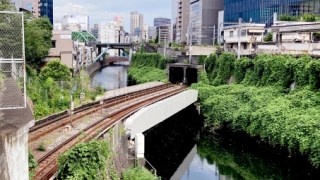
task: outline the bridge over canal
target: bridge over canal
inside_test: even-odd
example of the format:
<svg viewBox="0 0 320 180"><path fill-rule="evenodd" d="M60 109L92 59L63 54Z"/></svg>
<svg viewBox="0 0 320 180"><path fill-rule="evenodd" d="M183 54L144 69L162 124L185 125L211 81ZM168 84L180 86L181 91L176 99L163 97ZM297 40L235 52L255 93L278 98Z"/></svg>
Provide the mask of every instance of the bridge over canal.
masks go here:
<svg viewBox="0 0 320 180"><path fill-rule="evenodd" d="M38 162L39 166L37 170L35 179L49 179L55 175L58 167L57 163L57 159L59 155L78 143L89 141L96 138L105 137L110 129L114 129L112 140L117 141L120 131L119 126L124 127L128 136L132 138L135 137L141 137L141 133L158 124L197 101L198 94L196 90L188 90L185 86L169 84L156 83L151 85L142 85L133 87L129 87L128 91L119 90L107 93L107 97L102 97L101 100L75 108L71 115L66 111L44 119L37 122L35 126L29 131L29 149L33 151ZM34 151L38 146L39 143L51 141L51 143L45 153L41 153ZM140 150L136 152L137 158L143 158L144 146L137 146ZM142 138L136 139L136 142L141 142ZM86 137L81 135L86 133Z"/></svg>
<svg viewBox="0 0 320 180"><path fill-rule="evenodd" d="M96 72L105 67L118 62L128 62L128 64L131 62L133 49L133 44L131 43L99 43L95 45L98 51L98 56L94 59L92 64L91 65L87 67L88 74L92 77L92 75ZM117 52L117 56L110 56L106 58L105 57L109 50L116 50Z"/></svg>

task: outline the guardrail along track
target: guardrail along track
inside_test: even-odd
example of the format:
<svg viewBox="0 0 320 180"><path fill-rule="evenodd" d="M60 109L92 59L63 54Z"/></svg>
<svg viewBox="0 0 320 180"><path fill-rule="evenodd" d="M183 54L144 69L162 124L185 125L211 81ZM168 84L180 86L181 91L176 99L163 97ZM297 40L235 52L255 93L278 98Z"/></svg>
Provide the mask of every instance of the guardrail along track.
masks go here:
<svg viewBox="0 0 320 180"><path fill-rule="evenodd" d="M103 100L103 104L101 106L100 101L93 102L82 106L75 109L74 113L72 116L67 112L63 112L49 117L36 124L33 128L30 129L29 134L29 142L34 141L47 134L59 128L76 121L82 118L98 111L102 108L108 108L121 103L149 94L169 88L175 86L171 84L165 84L158 86L138 91L118 96Z"/></svg>
<svg viewBox="0 0 320 180"><path fill-rule="evenodd" d="M181 86L177 88L172 88L164 92L160 92L159 94L149 97L145 99L138 99L135 103L115 111L108 115L104 118L86 128L80 134L80 132L73 136L67 140L38 160L39 165L36 171L36 175L34 179L39 180L49 179L57 172L58 168L57 160L58 156L76 144L82 142L86 142L91 140L95 138L102 130L110 128L114 124L118 121L133 113L143 107L151 104L184 91L186 88Z"/></svg>

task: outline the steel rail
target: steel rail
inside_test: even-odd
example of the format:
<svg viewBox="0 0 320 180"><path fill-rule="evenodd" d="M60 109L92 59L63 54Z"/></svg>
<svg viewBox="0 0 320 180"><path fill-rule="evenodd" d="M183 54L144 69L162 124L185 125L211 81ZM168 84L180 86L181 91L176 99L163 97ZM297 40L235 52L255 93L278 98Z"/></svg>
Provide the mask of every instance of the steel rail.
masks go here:
<svg viewBox="0 0 320 180"><path fill-rule="evenodd" d="M58 170L57 157L71 147L80 142L86 142L91 140L96 137L100 130L109 128L120 119L124 117L128 114L130 114L136 111L142 107L146 106L166 98L172 96L185 90L185 87L180 87L163 93L146 99L142 99L134 104L121 109L111 113L97 122L84 129L83 132L78 133L67 140L38 160L39 167L36 171L36 175L34 179L48 179L52 177ZM82 136L84 132L86 134Z"/></svg>
<svg viewBox="0 0 320 180"><path fill-rule="evenodd" d="M76 114L75 114L71 116L68 114L64 114L60 116L56 117L56 115L48 121L46 121L42 123L37 125L37 127L30 131L29 134L29 142L32 142L57 129L71 123L79 120L84 117L96 112L102 109L103 108L108 108L113 106L133 99L138 98L141 96L163 90L170 87L171 87L175 86L171 84L165 84L158 86L138 91L110 99L106 99L102 105L99 103L91 103L82 107L77 110Z"/></svg>

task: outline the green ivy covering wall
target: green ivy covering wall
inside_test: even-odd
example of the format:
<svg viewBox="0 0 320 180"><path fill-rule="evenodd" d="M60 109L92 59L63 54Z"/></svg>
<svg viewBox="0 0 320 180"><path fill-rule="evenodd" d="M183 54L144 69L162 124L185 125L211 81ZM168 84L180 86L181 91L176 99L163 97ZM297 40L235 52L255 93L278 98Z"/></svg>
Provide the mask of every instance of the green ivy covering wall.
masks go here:
<svg viewBox="0 0 320 180"><path fill-rule="evenodd" d="M244 132L254 137L258 137L272 145L280 145L287 148L292 153L299 153L307 155L311 163L316 167L320 167L320 94L319 90L320 86L320 61L307 56L297 58L289 56L284 56L260 55L253 59L243 58L237 61L231 54L223 54L220 56L212 55L206 59L206 63L207 78L204 77L206 74L200 76L201 82L191 87L199 90L199 96L203 113L206 119L205 125L211 130L227 126L230 130ZM233 76L236 81L230 85L226 85L228 79ZM296 86L295 90L290 90L290 86L295 82Z"/></svg>
<svg viewBox="0 0 320 180"><path fill-rule="evenodd" d="M168 81L167 75L165 69L166 65L166 61L164 57L157 53L136 53L138 54L134 54L132 60L131 65L128 71L129 78L133 80L134 82L138 84L155 81L165 82L169 82Z"/></svg>

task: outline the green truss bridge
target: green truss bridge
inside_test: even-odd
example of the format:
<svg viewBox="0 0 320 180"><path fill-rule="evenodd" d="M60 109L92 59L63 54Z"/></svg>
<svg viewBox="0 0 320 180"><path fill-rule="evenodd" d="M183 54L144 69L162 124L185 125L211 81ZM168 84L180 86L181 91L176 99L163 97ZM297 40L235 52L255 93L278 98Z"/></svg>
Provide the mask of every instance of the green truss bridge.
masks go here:
<svg viewBox="0 0 320 180"><path fill-rule="evenodd" d="M83 32L72 32L72 40L82 42L86 44L86 45L90 43L88 42L93 42L97 43L98 41L95 36L90 33L86 31L81 31Z"/></svg>

